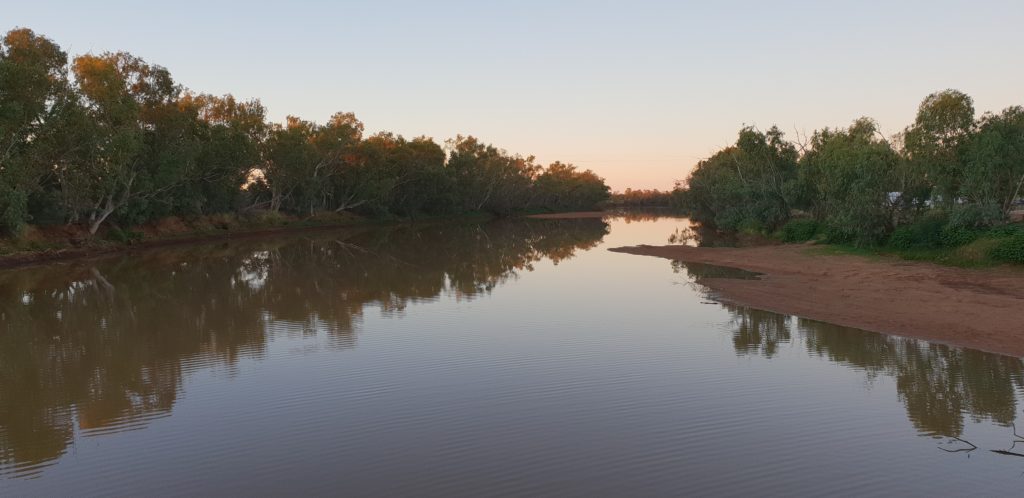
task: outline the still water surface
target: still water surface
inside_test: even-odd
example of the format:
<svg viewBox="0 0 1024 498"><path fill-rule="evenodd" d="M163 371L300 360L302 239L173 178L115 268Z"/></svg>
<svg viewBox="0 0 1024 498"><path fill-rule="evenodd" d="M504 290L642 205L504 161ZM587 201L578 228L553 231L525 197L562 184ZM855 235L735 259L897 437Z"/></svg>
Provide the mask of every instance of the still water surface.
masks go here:
<svg viewBox="0 0 1024 498"><path fill-rule="evenodd" d="M1020 414L1024 367L1019 359L871 333L712 301L701 283L706 278L752 278L750 274L605 251L609 247L642 243L661 244L688 225L683 218L634 216L627 218L460 223L321 232L151 251L108 259L0 272L0 495L247 495L294 494L472 496L509 494L599 496L707 494L1018 494L1024 487L1024 442L1014 449L1014 423Z"/></svg>

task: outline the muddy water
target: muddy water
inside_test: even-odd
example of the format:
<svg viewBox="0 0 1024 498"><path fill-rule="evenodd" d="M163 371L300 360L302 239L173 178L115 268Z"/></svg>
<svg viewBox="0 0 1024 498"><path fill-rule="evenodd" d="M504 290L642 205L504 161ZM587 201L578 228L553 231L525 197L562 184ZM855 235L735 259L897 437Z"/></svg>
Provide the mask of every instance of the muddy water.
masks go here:
<svg viewBox="0 0 1024 498"><path fill-rule="evenodd" d="M642 217L569 220L544 220L333 231L148 251L106 259L0 272L0 496L289 494L474 496L493 495L868 494L1017 494L1024 471L1024 442L1015 447L1014 424L1020 414L1024 367L1018 359L855 330L713 301L702 284L707 278L758 278L745 272L607 252L606 247L663 243L688 225L682 218Z"/></svg>

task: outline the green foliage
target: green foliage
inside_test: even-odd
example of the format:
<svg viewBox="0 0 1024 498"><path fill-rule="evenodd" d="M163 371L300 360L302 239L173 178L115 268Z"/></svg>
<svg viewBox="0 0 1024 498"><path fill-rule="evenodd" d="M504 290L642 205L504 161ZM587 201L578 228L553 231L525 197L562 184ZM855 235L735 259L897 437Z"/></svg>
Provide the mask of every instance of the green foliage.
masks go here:
<svg viewBox="0 0 1024 498"><path fill-rule="evenodd" d="M782 225L781 236L786 241L806 240L811 224L786 224L792 215L809 216L817 223L815 232L831 243L871 247L886 244L889 249L933 257L925 253L975 245L976 241L995 236L1002 228L1024 195L1024 106L1010 107L997 114L987 113L976 120L973 100L961 91L947 90L931 94L920 103L914 123L891 141L882 136L876 123L868 118L858 119L847 128L819 130L798 147L785 143L776 128L763 135L750 128L743 128L736 143L699 162L685 181L678 184L672 196L695 220L725 231L772 230Z"/></svg>
<svg viewBox="0 0 1024 498"><path fill-rule="evenodd" d="M0 231L15 235L31 217L28 207L28 195L40 189L40 180L46 175L48 163L43 159L53 153L47 147L47 141L40 138L50 134L53 124L48 118L57 107L56 102L67 86L66 55L56 44L28 29L16 29L7 33L0 42Z"/></svg>
<svg viewBox="0 0 1024 498"><path fill-rule="evenodd" d="M1004 238L992 249L991 256L995 259L1004 262L1024 264L1024 230L1018 230L1015 234Z"/></svg>
<svg viewBox="0 0 1024 498"><path fill-rule="evenodd" d="M364 138L364 125L351 113L336 113L323 125L289 116L284 124L266 123L266 110L258 100L238 101L229 94L221 97L190 92L176 83L167 69L124 52L80 55L68 64L67 55L53 42L26 29L15 29L0 40L0 232L15 233L28 221L45 224L84 223L93 234L110 220L117 226L130 227L165 217L193 217L258 210L312 217L324 212L369 214L383 218L475 212L505 214L529 210L590 209L607 200L609 189L597 174L558 162L543 168L530 156L513 155L469 136L449 141L447 151L427 136L409 140L386 131ZM128 232L114 228L111 237L129 240Z"/></svg>
<svg viewBox="0 0 1024 498"><path fill-rule="evenodd" d="M794 219L786 223L782 228L782 240L785 242L803 242L813 239L821 227L817 221L809 219Z"/></svg>
<svg viewBox="0 0 1024 498"><path fill-rule="evenodd" d="M988 113L982 116L976 126L977 130L966 139L962 148L958 182L960 186L959 196L969 201L973 205L985 206L989 224L995 221L1002 221L1016 199L1024 193L1024 144L1024 107L1014 106L1006 109L999 114Z"/></svg>
<svg viewBox="0 0 1024 498"><path fill-rule="evenodd" d="M950 224L942 228L940 236L941 245L947 247L960 247L974 242L979 236L978 232L964 226L958 226Z"/></svg>
<svg viewBox="0 0 1024 498"><path fill-rule="evenodd" d="M961 92L952 89L930 94L920 104L914 124L907 128L903 135L905 154L915 173L922 177L936 195L934 199L939 203L948 206L952 206L960 191L962 181L963 167L959 158L962 146L969 140L974 123L975 111L972 98Z"/></svg>
<svg viewBox="0 0 1024 498"><path fill-rule="evenodd" d="M1009 237L1024 233L1024 223L1018 223L1016 224L1010 224L993 227L987 231L987 235L998 237Z"/></svg>
<svg viewBox="0 0 1024 498"><path fill-rule="evenodd" d="M697 221L708 222L723 230L750 229L755 226L760 230L770 231L784 223L789 215L789 204L786 197L787 184L795 180L797 152L794 146L783 140L783 133L774 127L763 133L751 127L746 127L740 131L736 144L720 151L708 159L701 161L691 173L680 194L681 203Z"/></svg>
<svg viewBox="0 0 1024 498"><path fill-rule="evenodd" d="M603 180L590 170L578 171L574 165L555 162L536 177L535 188L539 205L545 208L553 210L577 210L592 209L610 198L610 190Z"/></svg>
<svg viewBox="0 0 1024 498"><path fill-rule="evenodd" d="M107 233L107 238L112 241L127 244L132 244L142 240L144 234L130 230L126 230L116 226L112 226Z"/></svg>
<svg viewBox="0 0 1024 498"><path fill-rule="evenodd" d="M917 222L899 227L894 231L889 239L888 244L892 248L904 250L909 249L916 249L937 248L943 246L943 231L947 223L947 218L939 213L931 216L926 216Z"/></svg>
<svg viewBox="0 0 1024 498"><path fill-rule="evenodd" d="M1005 215L999 207L990 203L983 204L971 204L954 207L950 213L949 222L950 226L971 229L979 229L991 227L997 225L1005 220Z"/></svg>
<svg viewBox="0 0 1024 498"><path fill-rule="evenodd" d="M616 192L612 193L608 201L608 205L620 207L671 207L673 202L673 191L662 191L655 189L635 189L628 188L623 192Z"/></svg>
<svg viewBox="0 0 1024 498"><path fill-rule="evenodd" d="M811 147L801 159L799 177L807 192L808 207L837 236L860 244L871 245L883 240L890 229L892 216L888 193L897 157L887 141L879 137L876 123L869 119L861 118L847 129L826 129L816 132L812 138Z"/></svg>

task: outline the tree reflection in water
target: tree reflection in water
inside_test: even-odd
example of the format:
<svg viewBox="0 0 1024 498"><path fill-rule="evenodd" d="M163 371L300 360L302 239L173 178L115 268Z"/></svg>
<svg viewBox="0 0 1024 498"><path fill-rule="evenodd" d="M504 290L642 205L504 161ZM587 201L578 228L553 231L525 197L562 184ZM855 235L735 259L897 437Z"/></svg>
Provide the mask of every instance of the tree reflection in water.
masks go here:
<svg viewBox="0 0 1024 498"><path fill-rule="evenodd" d="M1024 387L1024 370L1021 359L871 332L800 318L794 319L776 313L722 303L732 316L731 328L736 355L760 355L769 359L779 353L779 346L790 343L805 348L809 354L865 372L870 377L886 376L895 380L898 395L916 429L930 435L955 437L963 434L966 415L976 422L987 420L1009 428L1017 412L1017 392ZM720 267L674 262L673 269L678 272L686 272L693 283L709 292L705 281L710 278L735 278Z"/></svg>
<svg viewBox="0 0 1024 498"><path fill-rule="evenodd" d="M259 358L265 354L270 333L328 334L334 347L353 347L358 322L366 306L377 306L386 314L400 313L409 303L432 300L446 293L465 300L488 292L544 258L557 263L601 242L608 225L598 219L409 226L318 233L259 240L156 250L92 263L85 262L0 272L0 473L31 474L61 455L75 436L76 428L86 436L144 426L147 420L169 414L182 390L184 372L203 366L234 366L241 357Z"/></svg>

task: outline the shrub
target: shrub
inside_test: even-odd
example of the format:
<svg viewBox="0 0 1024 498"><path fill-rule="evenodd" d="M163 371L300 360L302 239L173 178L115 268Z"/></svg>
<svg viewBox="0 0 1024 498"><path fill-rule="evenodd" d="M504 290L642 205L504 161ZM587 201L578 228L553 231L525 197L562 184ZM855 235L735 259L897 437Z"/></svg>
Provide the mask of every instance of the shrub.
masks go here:
<svg viewBox="0 0 1024 498"><path fill-rule="evenodd" d="M143 239L143 234L141 233L130 230L124 230L116 226L112 226L107 234L107 239L124 244L132 244Z"/></svg>
<svg viewBox="0 0 1024 498"><path fill-rule="evenodd" d="M745 218L737 224L736 230L740 233L753 235L762 234L766 231L763 223L759 220L755 218Z"/></svg>
<svg viewBox="0 0 1024 498"><path fill-rule="evenodd" d="M994 259L1005 262L1021 264L1024 264L1024 231L1019 231L1018 233L1000 240L998 244L992 249L991 256Z"/></svg>
<svg viewBox="0 0 1024 498"><path fill-rule="evenodd" d="M1024 224L1016 223L1018 224L1008 224L994 227L987 232L989 235L997 237L1007 237L1016 235L1020 233L1024 233Z"/></svg>
<svg viewBox="0 0 1024 498"><path fill-rule="evenodd" d="M785 224L782 229L782 240L785 242L803 242L812 239L817 233L819 229L819 225L816 221L808 219L794 219Z"/></svg>
<svg viewBox="0 0 1024 498"><path fill-rule="evenodd" d="M857 234L852 230L847 227L833 224L828 224L824 231L825 241L831 244L846 244L852 242L857 238Z"/></svg>
<svg viewBox="0 0 1024 498"><path fill-rule="evenodd" d="M959 247L969 244L978 238L978 232L964 226L955 226L951 224L943 228L940 234L942 245L946 247Z"/></svg>
<svg viewBox="0 0 1024 498"><path fill-rule="evenodd" d="M946 223L945 217L940 215L932 215L924 218L917 222L899 227L891 235L888 243L890 247L903 250L910 249L935 248L943 246L943 233Z"/></svg>
<svg viewBox="0 0 1024 498"><path fill-rule="evenodd" d="M955 207L949 216L949 225L953 227L962 228L975 229L989 227L1004 221L1005 216L1000 207L988 204L972 204Z"/></svg>

